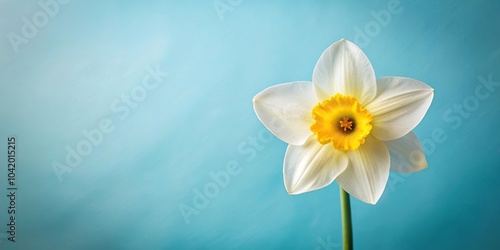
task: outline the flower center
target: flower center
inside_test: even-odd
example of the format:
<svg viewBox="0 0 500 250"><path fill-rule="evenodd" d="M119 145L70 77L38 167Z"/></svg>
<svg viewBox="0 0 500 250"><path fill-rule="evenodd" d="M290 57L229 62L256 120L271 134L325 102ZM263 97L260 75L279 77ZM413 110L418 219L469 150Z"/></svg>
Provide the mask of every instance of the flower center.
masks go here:
<svg viewBox="0 0 500 250"><path fill-rule="evenodd" d="M343 120L339 121L341 129L342 127L344 132L345 132L348 130L346 129L353 130L352 125L353 127L353 122L349 120L349 117L345 116L344 115Z"/></svg>
<svg viewBox="0 0 500 250"><path fill-rule="evenodd" d="M365 142L366 136L370 133L372 126L370 123L372 120L370 113L359 103L357 99L351 96L346 96L337 94L329 99L319 103L313 108L312 113L314 122L310 128L312 132L316 135L318 142L322 144L326 144L331 143L334 148L341 151L355 150Z"/></svg>

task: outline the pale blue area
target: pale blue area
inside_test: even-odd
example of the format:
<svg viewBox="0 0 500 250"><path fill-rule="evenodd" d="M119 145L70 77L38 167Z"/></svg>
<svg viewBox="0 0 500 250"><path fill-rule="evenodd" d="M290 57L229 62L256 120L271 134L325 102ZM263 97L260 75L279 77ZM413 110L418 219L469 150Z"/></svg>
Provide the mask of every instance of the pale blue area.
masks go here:
<svg viewBox="0 0 500 250"><path fill-rule="evenodd" d="M324 249L322 244L329 241L336 247L342 242L338 187L336 183L322 190L296 196L288 195L283 185L282 164L287 144L266 133L253 111L251 98L264 88L280 83L299 80L310 80L315 63L325 48L342 37L360 43L379 77L391 75L411 77L427 83L435 89L435 98L426 116L415 131L425 146L429 168L413 175L392 175L384 194L376 206L352 200L355 249L495 249L499 247L500 212L500 152L499 135L500 87L496 87L473 108L479 77L500 82L499 1L401 1L401 10L363 42L356 37L356 28L363 30L377 19L370 13L388 9L388 1L242 1L219 17L212 1L71 1L59 9L27 44L19 44L17 54L7 38L10 31L22 35L23 17L31 19L42 10L37 1L1 0L0 5L0 150L0 195L0 249ZM18 143L17 243L13 244L2 238L7 221L6 178L6 136L17 135ZM104 119L110 119L114 130L104 136L101 143L59 182L52 166L56 161L65 164L66 146L74 148L85 138L81 131L96 129ZM195 192L213 184L210 173L223 171L231 161L237 161L239 173L232 175L207 206L190 215L188 225L179 210L180 205L193 206ZM131 92L157 64L168 76L126 115L120 97ZM469 105L470 113L460 115L453 110L454 105ZM440 140L432 139L433 131L443 132L446 136ZM250 140L261 135L258 147L251 146ZM448 112L448 121L442 117Z"/></svg>

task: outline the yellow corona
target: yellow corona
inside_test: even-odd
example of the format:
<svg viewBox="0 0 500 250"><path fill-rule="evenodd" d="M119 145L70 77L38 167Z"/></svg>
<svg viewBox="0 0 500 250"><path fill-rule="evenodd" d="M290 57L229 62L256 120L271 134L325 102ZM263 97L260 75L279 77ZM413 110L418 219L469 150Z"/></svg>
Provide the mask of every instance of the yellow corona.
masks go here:
<svg viewBox="0 0 500 250"><path fill-rule="evenodd" d="M315 135L319 143L324 144L332 143L333 148L342 151L351 151L356 149L365 142L365 138L370 133L372 126L370 123L372 121L372 117L368 111L359 103L357 99L351 96L345 96L340 94L336 94L330 98L319 103L313 108L312 115L314 122L310 128Z"/></svg>

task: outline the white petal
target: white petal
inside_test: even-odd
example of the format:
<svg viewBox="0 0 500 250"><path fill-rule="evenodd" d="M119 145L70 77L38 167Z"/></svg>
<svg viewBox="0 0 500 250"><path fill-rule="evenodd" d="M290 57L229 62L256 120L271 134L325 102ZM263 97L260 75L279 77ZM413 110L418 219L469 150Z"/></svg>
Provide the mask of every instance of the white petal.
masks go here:
<svg viewBox="0 0 500 250"><path fill-rule="evenodd" d="M304 145L297 146L295 145L289 145L286 152L283 171L285 186L289 194L298 194L311 191L322 188L333 182L335 178L345 170L348 163L347 156L342 152L335 150L331 144L323 145L317 142L313 134Z"/></svg>
<svg viewBox="0 0 500 250"><path fill-rule="evenodd" d="M276 136L280 139L288 143L298 145L303 144L312 133L309 127L313 124L312 111L313 107L318 103L312 89L312 82L290 82L269 87L256 95L253 100L254 104L254 109L258 117L265 127L271 131Z"/></svg>
<svg viewBox="0 0 500 250"><path fill-rule="evenodd" d="M315 67L313 74L313 78L314 90L319 100L321 101L329 98L337 93L356 97L362 104L370 102L374 97L376 93L376 81L374 71L370 62L362 50L353 43L343 39L329 46L322 54Z"/></svg>
<svg viewBox="0 0 500 250"><path fill-rule="evenodd" d="M356 198L366 203L375 204L383 193L388 179L390 168L390 159L389 152L383 142L377 139L372 136L368 136L365 143L356 150L346 152L349 159L349 165L343 173L337 177L337 181L343 189Z"/></svg>
<svg viewBox="0 0 500 250"><path fill-rule="evenodd" d="M373 117L371 133L379 139L384 141L397 139L405 135L416 127L423 118L431 103L434 96L433 89L424 83L413 79L400 77L384 77L377 80L377 94L373 101L365 106Z"/></svg>
<svg viewBox="0 0 500 250"><path fill-rule="evenodd" d="M388 149L390 154L391 160L391 171L394 171L404 173L410 173L419 171L428 167L426 160L422 147L418 139L412 131L406 135L398 139L384 142Z"/></svg>

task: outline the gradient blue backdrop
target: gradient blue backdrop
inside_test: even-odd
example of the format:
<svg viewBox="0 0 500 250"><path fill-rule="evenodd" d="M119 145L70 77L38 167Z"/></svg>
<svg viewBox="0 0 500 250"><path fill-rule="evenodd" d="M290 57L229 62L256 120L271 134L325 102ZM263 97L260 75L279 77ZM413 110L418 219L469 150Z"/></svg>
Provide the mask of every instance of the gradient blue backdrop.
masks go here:
<svg viewBox="0 0 500 250"><path fill-rule="evenodd" d="M325 48L342 38L358 42L370 59L377 76L397 75L419 79L435 88L435 98L426 116L415 132L423 143L430 168L412 175L392 174L383 196L375 206L352 199L355 249L493 249L500 245L499 159L500 151L499 136L500 86L485 88L479 78L500 82L500 18L498 1L400 1L399 13L392 13L389 21L381 25L373 14L388 9L388 1L225 1L71 1L56 5L49 17L37 1L1 0L0 5L0 129L0 249L340 249L341 233L338 184L334 184L316 192L293 196L287 194L282 181L282 162L287 145L268 134L255 115L252 106L252 97L264 88L280 83L299 80L310 80L315 63ZM17 243L7 241L6 136L16 135L18 147ZM95 129L107 117L115 128L70 172L63 174L61 183L53 169L55 162L65 163L66 147L75 148L85 137L82 131ZM148 68L169 72L161 83L125 114L112 109L122 105L121 98L140 86ZM238 171L203 204L193 204L205 187L214 188L211 174L226 170L226 164L238 164ZM16 45L11 42L12 34L23 36L24 19L40 24L35 35ZM183 216L181 210L189 206L193 214ZM358 29L368 33L364 40L357 35ZM458 105L465 105L470 109L459 114ZM475 98L477 87L486 98Z"/></svg>

